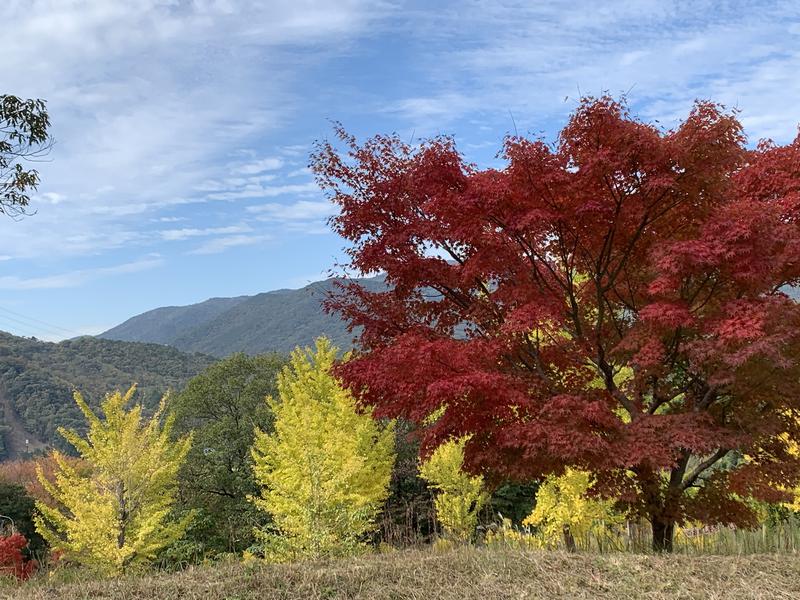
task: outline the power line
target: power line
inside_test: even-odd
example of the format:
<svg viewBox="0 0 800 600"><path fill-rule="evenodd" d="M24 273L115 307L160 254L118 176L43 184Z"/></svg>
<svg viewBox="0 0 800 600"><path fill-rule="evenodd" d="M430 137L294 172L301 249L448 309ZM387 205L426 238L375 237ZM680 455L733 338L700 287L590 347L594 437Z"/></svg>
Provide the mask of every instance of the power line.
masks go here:
<svg viewBox="0 0 800 600"><path fill-rule="evenodd" d="M15 329L19 330L21 325L23 332L33 332L33 335L39 335L44 334L53 337L63 338L68 337L74 337L81 334L67 329L56 326L46 325L35 323L21 319L11 315L0 312L0 318ZM0 308L0 311L4 310Z"/></svg>
<svg viewBox="0 0 800 600"><path fill-rule="evenodd" d="M20 335L25 335L39 337L42 335L63 337L65 335L62 332L27 323L5 314L0 314L0 322L4 322L4 325L10 328L20 332Z"/></svg>
<svg viewBox="0 0 800 600"><path fill-rule="evenodd" d="M0 310L13 314L20 318L38 323L54 329L60 330L66 333L81 335L73 330L66 328L32 317L23 314L13 310L6 307L0 306Z"/></svg>

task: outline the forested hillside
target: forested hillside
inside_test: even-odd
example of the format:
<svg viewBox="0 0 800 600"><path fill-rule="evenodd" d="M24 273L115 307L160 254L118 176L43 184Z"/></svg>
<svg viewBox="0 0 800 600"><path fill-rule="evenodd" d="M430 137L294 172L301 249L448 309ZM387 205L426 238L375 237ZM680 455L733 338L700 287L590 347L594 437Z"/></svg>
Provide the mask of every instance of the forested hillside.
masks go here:
<svg viewBox="0 0 800 600"><path fill-rule="evenodd" d="M132 318L99 336L108 339L169 344L184 334L213 320L236 305L248 299L248 295L231 298L213 298L200 303L187 306L175 306L158 308Z"/></svg>
<svg viewBox="0 0 800 600"><path fill-rule="evenodd" d="M189 306L159 308L134 317L100 335L101 338L129 341L144 341L170 345L187 352L199 352L222 357L238 351L254 354L277 351L287 353L295 347L312 344L316 336L325 335L341 348L347 349L352 346L352 335L346 331L345 323L337 316L325 314L320 303L334 287L336 279L323 280L296 290L278 290L247 297L217 298ZM372 290L382 289L385 285L382 277L358 280L365 288Z"/></svg>
<svg viewBox="0 0 800 600"><path fill-rule="evenodd" d="M0 458L16 457L28 450L35 451L47 446L67 448L56 431L59 426L82 429L86 423L72 399L73 390L79 389L91 404L95 404L110 390L128 388L133 382L139 385L138 397L148 409L156 406L162 394L169 389L178 390L191 378L213 362L213 357L196 354L187 354L170 347L153 344L123 342L86 337L57 343L49 343L30 338L23 338L0 332L0 452Z"/></svg>

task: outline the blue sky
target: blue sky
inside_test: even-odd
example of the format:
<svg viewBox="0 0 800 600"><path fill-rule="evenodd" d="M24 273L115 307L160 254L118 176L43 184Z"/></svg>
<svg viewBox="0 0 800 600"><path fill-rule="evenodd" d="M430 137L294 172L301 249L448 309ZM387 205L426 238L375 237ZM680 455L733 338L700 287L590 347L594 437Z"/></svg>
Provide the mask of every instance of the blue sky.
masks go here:
<svg viewBox="0 0 800 600"><path fill-rule="evenodd" d="M643 118L672 126L688 111L694 98L708 98L738 107L750 139L792 140L800 120L800 6L797 2L570 1L505 3L497 1L415 2L204 0L5 0L0 7L2 74L0 92L48 99L56 144L47 161L38 166L43 180L32 206L38 213L18 222L0 217L0 329L48 340L99 332L147 309L302 285L323 277L340 256L343 243L324 226L331 209L305 169L313 140L330 136L332 119L360 137L393 130L408 139L444 133L454 135L463 154L483 167L492 165L503 138L509 132L555 135L581 94L628 93L632 107Z"/></svg>

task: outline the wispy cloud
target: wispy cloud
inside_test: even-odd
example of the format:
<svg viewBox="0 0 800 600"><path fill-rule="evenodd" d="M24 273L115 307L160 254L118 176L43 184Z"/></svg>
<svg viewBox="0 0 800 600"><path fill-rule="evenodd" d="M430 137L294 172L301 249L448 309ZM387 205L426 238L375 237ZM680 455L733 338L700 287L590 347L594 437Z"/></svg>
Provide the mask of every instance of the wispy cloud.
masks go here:
<svg viewBox="0 0 800 600"><path fill-rule="evenodd" d="M314 182L301 184L269 185L264 185L256 183L249 183L237 189L229 191L209 194L208 198L214 200L231 200L251 198L267 198L288 195L319 194L319 188Z"/></svg>
<svg viewBox="0 0 800 600"><path fill-rule="evenodd" d="M167 216L162 217L158 217L150 220L154 222L167 223L175 223L185 221L187 220L187 217Z"/></svg>
<svg viewBox="0 0 800 600"><path fill-rule="evenodd" d="M249 175L262 173L266 171L272 171L280 169L283 167L284 163L283 159L275 157L269 157L245 164L234 168L234 173Z"/></svg>
<svg viewBox="0 0 800 600"><path fill-rule="evenodd" d="M226 235L243 233L251 231L251 227L245 225L211 228L187 228L164 230L157 232L163 240L170 241L182 241L190 238L210 236Z"/></svg>
<svg viewBox="0 0 800 600"><path fill-rule="evenodd" d="M316 220L325 219L335 212L335 207L330 201L326 200L315 201L307 200L299 200L288 204L274 203L269 203L247 207L247 212L259 215L261 219L265 220L286 221L309 220Z"/></svg>
<svg viewBox="0 0 800 600"><path fill-rule="evenodd" d="M311 169L307 167L297 169L290 171L287 175L287 177L311 177L312 173Z"/></svg>
<svg viewBox="0 0 800 600"><path fill-rule="evenodd" d="M163 258L157 257L151 257L136 261L107 267L79 270L40 277L23 278L16 276L6 276L0 277L0 289L14 291L52 289L72 287L78 286L89 281L109 276L113 276L140 272L158 267L164 264Z"/></svg>
<svg viewBox="0 0 800 600"><path fill-rule="evenodd" d="M388 104L384 110L396 113L421 134L436 133L466 118L502 123L507 131L519 126L520 133L537 132L574 109L576 98L583 94L622 93L630 90L630 100L643 117L662 120L668 126L685 115L695 97L709 98L743 109L742 119L752 137L773 136L785 141L792 137L800 117L795 100L800 94L800 37L797 30L800 8L796 2L697 2L692 5L691 21L686 18L685 6L675 1L636 0L599 3L587 0L524 4L475 0L458 13L441 12L415 24L412 35L430 40L428 51L432 58L422 63L419 89Z"/></svg>
<svg viewBox="0 0 800 600"><path fill-rule="evenodd" d="M199 247L189 252L189 254L202 255L218 254L232 248L236 247L249 246L262 243L271 239L269 235L238 235L215 238L203 244Z"/></svg>
<svg viewBox="0 0 800 600"><path fill-rule="evenodd" d="M255 216L256 220L267 224L271 223L279 226L284 231L289 231L296 234L313 235L326 234L330 232L327 223L328 218L336 212L336 207L329 200L298 200L287 203L271 202L247 207L247 212Z"/></svg>
<svg viewBox="0 0 800 600"><path fill-rule="evenodd" d="M285 163L280 146L273 157L261 152L236 157L236 151L288 125L303 107L303 94L296 84L300 75L331 54L342 51L392 8L387 4L361 0L345 0L333 4L319 0L291 3L236 0L191 2L79 0L6 0L1 13L15 35L0 37L0 53L3 57L3 92L47 99L56 142L49 161L39 165L43 186L32 207L41 209L37 216L12 226L0 221L0 235L16 257L44 257L60 252L87 254L109 250L111 237L138 227L142 215L155 219L159 210L214 199L194 193L203 181L233 175L252 175L279 170ZM65 229L88 236L102 229L107 235L93 237L97 244L64 248L60 236ZM34 246L25 243L33 237L41 237Z"/></svg>

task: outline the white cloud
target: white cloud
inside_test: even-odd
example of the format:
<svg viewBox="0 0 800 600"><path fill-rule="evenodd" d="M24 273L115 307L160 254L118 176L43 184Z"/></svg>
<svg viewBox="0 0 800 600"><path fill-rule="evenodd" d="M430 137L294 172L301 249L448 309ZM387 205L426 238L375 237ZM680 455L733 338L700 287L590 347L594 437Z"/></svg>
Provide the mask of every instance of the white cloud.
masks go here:
<svg viewBox="0 0 800 600"><path fill-rule="evenodd" d="M258 184L248 184L241 188L229 191L209 194L208 198L214 200L232 200L250 198L263 198L294 194L308 194L319 193L319 187L314 182L303 184L291 184L270 186L266 186Z"/></svg>
<svg viewBox="0 0 800 600"><path fill-rule="evenodd" d="M67 198L62 194L55 192L47 192L35 197L34 201L44 202L53 205L57 205L64 201Z"/></svg>
<svg viewBox="0 0 800 600"><path fill-rule="evenodd" d="M261 174L245 177L229 177L218 180L206 180L194 187L198 192L217 192L229 190L242 187L249 185L256 185L274 181L278 176L274 174Z"/></svg>
<svg viewBox="0 0 800 600"><path fill-rule="evenodd" d="M40 209L36 217L14 224L0 221L3 254L36 258L59 252L82 254L102 252L118 244L110 240L118 234L140 227L140 215L179 205L209 199L190 195L204 180L221 180L239 167L244 175L278 168L284 159L250 156L228 166L233 153L285 125L299 112L302 98L295 85L303 71L343 48L391 7L366 0L345 0L334 4L317 0L288 3L253 0L224 0L112 2L108 0L6 0L0 10L6 23L13 23L13 35L0 36L0 53L3 57L3 91L47 100L56 144L47 162L38 165L42 178L41 191L31 208ZM65 228L95 240L97 244L63 248L60 238ZM101 229L105 235L90 236Z"/></svg>
<svg viewBox="0 0 800 600"><path fill-rule="evenodd" d="M317 201L299 200L290 204L272 203L250 206L246 208L247 212L260 215L261 220L288 221L319 220L325 220L335 212L335 206L328 200Z"/></svg>
<svg viewBox="0 0 800 600"><path fill-rule="evenodd" d="M1 10L14 34L0 37L4 91L48 99L56 144L48 161L38 165L43 181L32 207L38 214L17 224L0 218L0 255L18 258L97 254L130 245L136 253L159 237L142 225L187 218L185 230L208 230L212 210L194 206L222 201L286 198L287 203L248 213L255 219L318 224L326 215L304 163L311 148L309 130L294 134L295 124L320 119L318 131L326 131L322 118L356 113L357 128L403 127L418 137L455 130L467 143L461 148L474 149L488 138L499 146L504 131L535 132L562 122L580 93L631 91L635 112L670 126L685 114L696 95L743 108L742 119L751 137L770 136L782 142L793 136L800 114L796 100L800 95L800 6L789 0L761 3L699 1L692 6L691 20L678 1L628 0L529 3L470 0L435 11L421 5L363 0L278 2L251 0L138 0L130 3L105 0L5 0ZM337 59L359 58L356 43L376 41L369 51L387 50L376 30L409 47L408 61L382 55L353 81L332 83L323 67ZM319 98L310 98L304 83L320 89ZM398 85L382 86L387 71Z"/></svg>
<svg viewBox="0 0 800 600"><path fill-rule="evenodd" d="M297 158L303 157L308 155L311 150L311 146L304 144L291 144L293 145L288 145L281 148L281 152L286 155Z"/></svg>
<svg viewBox="0 0 800 600"><path fill-rule="evenodd" d="M185 221L188 219L186 217L168 216L164 216L166 217L161 217L150 220L154 222L167 223L173 223Z"/></svg>
<svg viewBox="0 0 800 600"><path fill-rule="evenodd" d="M251 227L244 225L231 226L212 228L186 228L166 230L162 230L158 232L161 238L166 241L180 241L196 237L237 234L251 231Z"/></svg>
<svg viewBox="0 0 800 600"><path fill-rule="evenodd" d="M258 244L269 240L271 236L265 235L235 235L233 236L223 237L212 239L189 253L189 254L200 255L215 254L223 252L231 248Z"/></svg>
<svg viewBox="0 0 800 600"><path fill-rule="evenodd" d="M420 64L419 88L387 105L386 110L398 114L417 135L433 135L462 119L479 117L513 130L512 114L520 133L538 132L555 120L561 124L581 94L623 93L629 90L634 109L647 119L658 119L669 127L686 115L695 97L708 98L743 109L741 118L752 138L771 136L784 142L792 139L800 116L795 98L800 97L800 41L795 24L800 17L800 5L789 0L767 3L717 2L703 1L692 4L691 20L687 20L684 5L675 1L637 0L530 3L524 4L475 0L458 12L418 13L410 33L428 41L428 59Z"/></svg>
<svg viewBox="0 0 800 600"><path fill-rule="evenodd" d="M16 276L0 276L0 289L16 291L64 288L78 286L89 281L109 276L136 273L158 267L164 264L164 260L159 257L150 257L140 260L113 266L90 269L77 270L64 273L39 277L23 278Z"/></svg>
<svg viewBox="0 0 800 600"><path fill-rule="evenodd" d="M262 159L239 166L233 169L235 173L247 175L259 174L267 171L271 171L280 169L283 167L284 163L283 159L274 157Z"/></svg>

